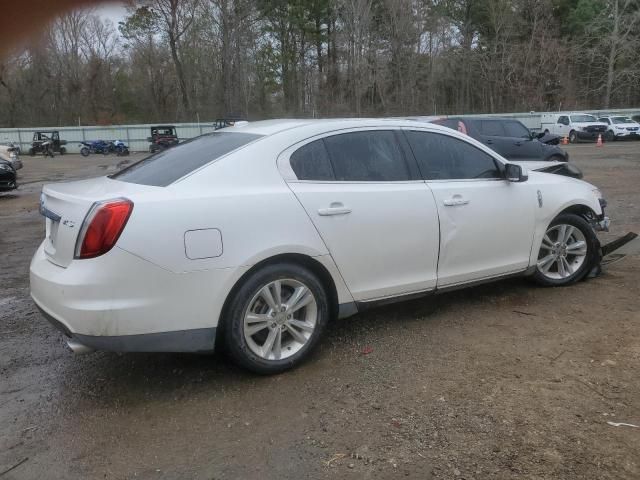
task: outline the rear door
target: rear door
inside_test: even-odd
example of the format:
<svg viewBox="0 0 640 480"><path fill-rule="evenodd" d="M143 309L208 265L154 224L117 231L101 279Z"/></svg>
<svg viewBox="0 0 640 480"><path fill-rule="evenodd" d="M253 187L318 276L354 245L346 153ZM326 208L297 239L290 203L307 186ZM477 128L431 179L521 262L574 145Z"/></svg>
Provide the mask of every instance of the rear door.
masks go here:
<svg viewBox="0 0 640 480"><path fill-rule="evenodd" d="M474 122L480 134L479 140L490 148L506 158L512 158L518 154L512 138L508 137L505 131L502 120L478 120Z"/></svg>
<svg viewBox="0 0 640 480"><path fill-rule="evenodd" d="M484 151L461 139L443 133L409 130L406 133L423 175L434 196L439 214L441 238L438 271L438 287L447 287L525 270L528 266L534 227L534 206L536 198L527 182L511 183L503 179L500 162Z"/></svg>
<svg viewBox="0 0 640 480"><path fill-rule="evenodd" d="M510 138L513 145L513 154L509 159L524 161L529 161L542 159L543 155L542 149L542 145L539 141L532 139L530 131L521 123L515 120L505 120L503 124L506 134Z"/></svg>
<svg viewBox="0 0 640 480"><path fill-rule="evenodd" d="M362 301L430 290L435 288L439 238L437 209L432 194L421 178L401 131L386 129L355 129L314 138L285 151L279 160L280 169L292 190L305 209L328 248L355 300Z"/></svg>

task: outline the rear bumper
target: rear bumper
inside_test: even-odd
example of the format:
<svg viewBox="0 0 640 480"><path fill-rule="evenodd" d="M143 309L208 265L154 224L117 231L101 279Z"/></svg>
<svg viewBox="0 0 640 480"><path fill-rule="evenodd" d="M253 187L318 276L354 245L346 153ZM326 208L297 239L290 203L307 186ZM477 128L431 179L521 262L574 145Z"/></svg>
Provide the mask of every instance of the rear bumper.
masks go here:
<svg viewBox="0 0 640 480"><path fill-rule="evenodd" d="M104 256L88 260L74 261L65 269L48 261L41 245L32 259L30 270L31 294L34 301L48 319L71 340L93 349L116 351L200 352L213 350L213 341L222 305L230 286L243 269L225 269L178 273L171 272L116 247Z"/></svg>

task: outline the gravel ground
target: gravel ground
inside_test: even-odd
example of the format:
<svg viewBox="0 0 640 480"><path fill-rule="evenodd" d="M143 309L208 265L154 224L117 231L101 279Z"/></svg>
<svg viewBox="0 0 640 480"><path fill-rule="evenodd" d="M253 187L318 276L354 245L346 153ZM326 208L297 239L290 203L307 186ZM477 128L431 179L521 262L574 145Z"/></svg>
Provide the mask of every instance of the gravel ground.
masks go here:
<svg viewBox="0 0 640 480"><path fill-rule="evenodd" d="M607 422L640 424L640 241L629 245L627 258L608 267L602 276L565 289L541 289L521 280L500 282L424 300L393 305L333 323L314 357L299 369L274 377L257 377L241 371L220 356L97 353L81 356L70 354L61 335L41 317L28 296L28 260L43 237L43 221L36 209L42 183L99 175L115 170L119 157L65 155L51 159L25 157L20 190L0 197L0 479L82 478L203 479L361 478L478 479L640 479L640 428L613 426ZM605 239L640 230L640 143L624 142L597 148L590 144L569 147L572 160L584 170L586 179L600 187L608 199L613 231Z"/></svg>

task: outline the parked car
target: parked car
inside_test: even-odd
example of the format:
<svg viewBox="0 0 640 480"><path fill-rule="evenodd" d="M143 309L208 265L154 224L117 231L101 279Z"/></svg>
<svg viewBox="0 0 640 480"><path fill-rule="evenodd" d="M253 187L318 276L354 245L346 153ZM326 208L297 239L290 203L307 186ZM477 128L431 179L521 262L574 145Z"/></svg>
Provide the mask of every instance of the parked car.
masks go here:
<svg viewBox="0 0 640 480"><path fill-rule="evenodd" d="M223 343L231 357L242 366L259 373L277 373L301 363L317 345L330 317L346 317L374 306L512 276L525 275L546 286L565 286L579 281L600 264L600 247L595 230L608 226L602 195L595 186L577 179L531 171L510 162L472 137L439 125L399 120L337 120L262 121L203 135L158 155L148 157L108 177L46 185L43 189L40 208L46 223L46 235L30 265L31 296L47 318L67 336L69 346L78 353L92 350L197 352L212 351L216 342Z"/></svg>
<svg viewBox="0 0 640 480"><path fill-rule="evenodd" d="M0 145L0 159L10 162L14 170L18 170L23 168L23 164L19 156L19 149L15 145L11 144L4 144Z"/></svg>
<svg viewBox="0 0 640 480"><path fill-rule="evenodd" d="M55 131L35 131L33 137L32 146L29 150L29 154L33 156L39 153L48 154L52 152L58 153L62 155L66 153L66 140L60 139L59 131L53 130Z"/></svg>
<svg viewBox="0 0 640 480"><path fill-rule="evenodd" d="M604 136L604 138L608 141L625 138L640 138L640 124L626 116L603 116L598 119L598 121L607 124L607 130Z"/></svg>
<svg viewBox="0 0 640 480"><path fill-rule="evenodd" d="M598 121L595 116L585 113L553 113L551 114L542 114L541 119L541 130L546 133L556 134L562 137L567 137L571 143L576 143L580 140L596 140L601 135L603 138L607 129L607 124Z"/></svg>
<svg viewBox="0 0 640 480"><path fill-rule="evenodd" d="M4 159L0 159L0 192L4 192L13 190L17 188L17 175L15 170L10 162Z"/></svg>
<svg viewBox="0 0 640 480"><path fill-rule="evenodd" d="M474 118L462 117L449 117L430 120L431 122L462 132L481 142L508 160L518 162L527 162L526 166L532 170L540 170L582 179L583 174L575 165L566 163L569 158L568 153L556 145L544 144L537 138L545 136L551 141L550 135L544 133L535 135L518 120L509 118L481 117Z"/></svg>
<svg viewBox="0 0 640 480"><path fill-rule="evenodd" d="M151 136L147 139L150 143L149 149L150 153L154 153L158 151L173 147L179 143L179 140L177 134L176 127L172 125L167 125L163 126L153 126L150 128Z"/></svg>

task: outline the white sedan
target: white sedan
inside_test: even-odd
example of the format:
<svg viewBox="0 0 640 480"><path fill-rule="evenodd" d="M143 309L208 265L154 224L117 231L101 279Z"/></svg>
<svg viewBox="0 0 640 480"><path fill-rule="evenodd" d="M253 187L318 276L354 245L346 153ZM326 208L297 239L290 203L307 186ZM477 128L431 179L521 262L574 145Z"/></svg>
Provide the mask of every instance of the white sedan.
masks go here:
<svg viewBox="0 0 640 480"><path fill-rule="evenodd" d="M109 177L49 185L43 188L40 209L46 219L46 237L34 255L30 268L31 296L44 315L67 336L70 347L77 352L94 350L127 351L207 352L220 343L240 365L260 373L278 373L301 362L318 342L330 318L349 316L374 305L448 290L515 275L528 275L545 286L566 285L582 280L600 262L600 246L594 231L607 222L600 192L587 182L559 175L526 171L469 137L444 127L409 120L284 120L249 123L208 134L149 157Z"/></svg>

